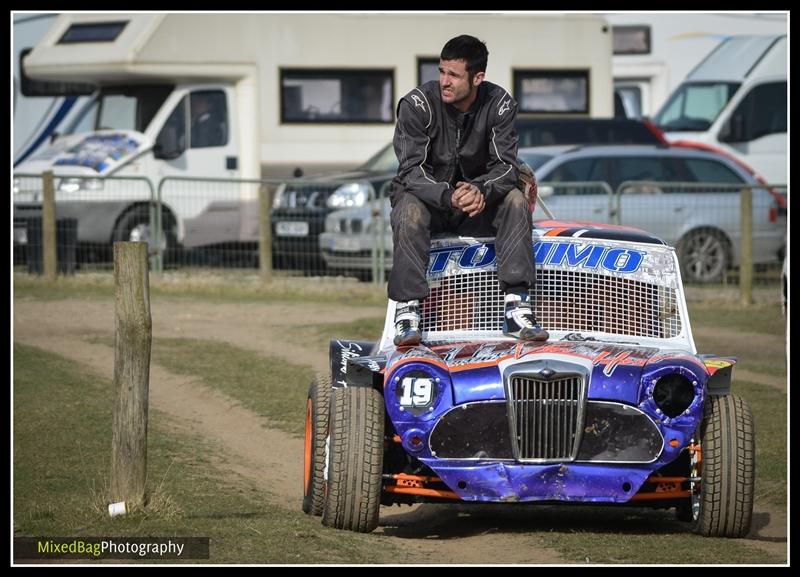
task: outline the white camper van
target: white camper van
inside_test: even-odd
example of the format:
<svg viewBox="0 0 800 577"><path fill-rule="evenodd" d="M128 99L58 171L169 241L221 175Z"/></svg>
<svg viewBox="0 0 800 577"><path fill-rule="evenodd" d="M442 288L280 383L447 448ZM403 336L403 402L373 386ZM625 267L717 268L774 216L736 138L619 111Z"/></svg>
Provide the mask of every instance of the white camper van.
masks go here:
<svg viewBox="0 0 800 577"><path fill-rule="evenodd" d="M437 73L439 51L448 38L469 32L486 41L491 55L486 77L512 91L522 115L568 117L612 117L611 38L605 19L595 15L433 14L61 14L23 62L26 73L35 80L93 83L99 91L52 145L16 168L17 173L37 174L49 169L65 177L57 181L58 216L78 218L78 241L104 244L145 233L147 190L127 183L115 190L113 181L87 177L123 176L147 178L155 189L164 177L247 178L286 176L297 166L353 167L392 139L397 98ZM164 201L164 224L168 241L182 242L184 221L199 214L214 198L205 195L204 199ZM38 199L19 190L14 212L37 210ZM241 187L241 201L256 193L255 187Z"/></svg>
<svg viewBox="0 0 800 577"><path fill-rule="evenodd" d="M93 91L92 86L73 83L31 83L23 73L20 60L26 56L41 39L58 16L54 13L19 13L14 15L12 32L13 36L13 162L16 166L48 145L63 124L68 122Z"/></svg>
<svg viewBox="0 0 800 577"><path fill-rule="evenodd" d="M668 140L699 142L716 146L742 159L770 183L783 184L787 183L787 118L788 114L787 85L787 37L783 35L770 36L734 36L725 40L692 71L655 116L654 121L665 133Z"/></svg>

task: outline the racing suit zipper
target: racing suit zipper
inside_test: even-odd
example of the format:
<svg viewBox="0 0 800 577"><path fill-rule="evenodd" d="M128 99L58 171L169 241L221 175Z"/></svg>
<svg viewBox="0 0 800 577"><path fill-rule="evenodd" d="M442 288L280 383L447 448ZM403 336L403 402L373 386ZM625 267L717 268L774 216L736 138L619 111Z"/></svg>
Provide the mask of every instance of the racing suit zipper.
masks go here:
<svg viewBox="0 0 800 577"><path fill-rule="evenodd" d="M451 164L449 165L447 177L447 181L454 185L453 180L457 172L460 165L459 149L461 133L461 129L456 124L455 147L455 152L452 158Z"/></svg>
<svg viewBox="0 0 800 577"><path fill-rule="evenodd" d="M454 172L461 170L460 155L460 143L462 128L457 128L456 136L455 151L455 163ZM463 177L463 170L462 173L462 179Z"/></svg>

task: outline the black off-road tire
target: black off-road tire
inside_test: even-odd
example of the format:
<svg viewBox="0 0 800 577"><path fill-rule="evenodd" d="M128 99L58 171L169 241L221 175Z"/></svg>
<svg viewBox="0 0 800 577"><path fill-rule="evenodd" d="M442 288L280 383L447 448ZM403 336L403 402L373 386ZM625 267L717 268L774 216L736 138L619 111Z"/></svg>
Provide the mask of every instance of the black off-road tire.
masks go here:
<svg viewBox="0 0 800 577"><path fill-rule="evenodd" d="M363 387L348 387L334 390L330 428L330 448L326 498L321 522L327 526L359 532L370 532L378 526L384 449L384 401L380 393L374 389Z"/></svg>
<svg viewBox="0 0 800 577"><path fill-rule="evenodd" d="M304 484L302 510L308 514L318 516L322 514L325 496L325 477L326 451L328 433L330 406L330 400L332 387L331 378L319 376L310 383L307 402L304 453Z"/></svg>
<svg viewBox="0 0 800 577"><path fill-rule="evenodd" d="M694 532L703 536L737 538L746 536L751 528L755 473L755 453L754 430L751 410L747 402L736 395L708 396L701 428L701 481L699 499L699 510L691 528Z"/></svg>

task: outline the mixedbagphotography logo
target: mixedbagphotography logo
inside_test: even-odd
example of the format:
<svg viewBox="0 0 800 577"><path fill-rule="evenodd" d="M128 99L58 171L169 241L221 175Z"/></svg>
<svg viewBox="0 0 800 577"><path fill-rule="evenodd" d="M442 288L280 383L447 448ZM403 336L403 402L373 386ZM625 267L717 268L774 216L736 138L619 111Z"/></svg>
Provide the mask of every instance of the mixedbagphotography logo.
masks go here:
<svg viewBox="0 0 800 577"><path fill-rule="evenodd" d="M111 537L15 537L14 542L14 560L82 559L170 559L174 560L185 559L209 559L209 538L203 537L133 538Z"/></svg>

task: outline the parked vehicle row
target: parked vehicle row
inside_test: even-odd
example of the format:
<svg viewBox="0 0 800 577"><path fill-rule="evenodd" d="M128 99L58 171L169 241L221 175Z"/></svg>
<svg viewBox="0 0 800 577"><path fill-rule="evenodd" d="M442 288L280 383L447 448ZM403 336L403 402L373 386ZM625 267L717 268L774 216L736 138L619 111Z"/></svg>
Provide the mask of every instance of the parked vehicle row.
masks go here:
<svg viewBox="0 0 800 577"><path fill-rule="evenodd" d="M539 195L547 199L548 207L559 219L573 221L593 221L624 224L650 230L676 246L684 279L688 282L714 282L720 280L728 267L739 263L741 234L740 185L752 187L753 203L753 263L779 262L785 249L786 215L780 204L785 200L773 190L759 185L763 183L740 163L709 151L678 147L661 147L649 145L602 146L556 146L521 148L518 157L535 169L539 184ZM381 223L373 216L384 212L385 266L391 268L391 233L388 216L390 210L388 198L359 207L332 212L326 219L325 231L319 238L319 248L328 267L345 271L372 271L373 250Z"/></svg>
<svg viewBox="0 0 800 577"><path fill-rule="evenodd" d="M352 172L328 175L286 183L275 196L272 208L273 261L280 268L308 267L320 269L324 265L320 251L320 235L324 229L326 216L336 209L364 207L379 196L382 188L396 175L398 164L392 145L390 143ZM520 143L527 145L547 143L553 145L587 143L595 144L616 142L630 144L668 145L659 130L646 122L620 119L541 119L517 118L516 128Z"/></svg>
<svg viewBox="0 0 800 577"><path fill-rule="evenodd" d="M779 262L785 249L786 198L763 181L740 160L709 145L693 143L667 144L658 129L643 122L628 120L534 120L518 119L519 142L551 142L548 146L520 147L519 158L535 169L542 195L558 218L576 221L590 220L646 227L677 246L685 277L690 282L718 282L729 267L739 264L740 230L739 184L753 187L753 243L755 263ZM288 181L276 188L271 213L273 264L276 268L351 274L368 278L382 255L382 269L391 269L392 241L389 222L388 185L398 169L392 144L388 144L361 166L349 172ZM206 251L249 250L248 264L256 261L259 230L256 185L238 187L234 181L216 187L228 186L230 201L206 203L201 195L193 196L193 186L201 193L210 184L199 179L163 197L161 248L172 262L190 262L182 253L191 250L193 256ZM148 202L151 194L145 182L111 180L103 184L102 180L61 179L57 182L60 218L76 218L79 244L94 243L91 249L78 251L93 258L114 240L148 240L152 235ZM39 214L38 192L25 192L15 179L15 246L25 242L25 221ZM102 227L109 219L81 218L99 207L87 190L96 182L102 195L118 188L127 198L114 204L122 215L112 220L112 231ZM131 132L124 140L107 137L90 143L108 157L108 150L122 150L119 156L136 155L140 144ZM193 217L178 221L168 207L178 201L193 208ZM83 157L74 154L63 162L81 162ZM573 184L582 182L605 183L592 186ZM134 209L123 209L135 198ZM244 191L254 200L242 201Z"/></svg>

